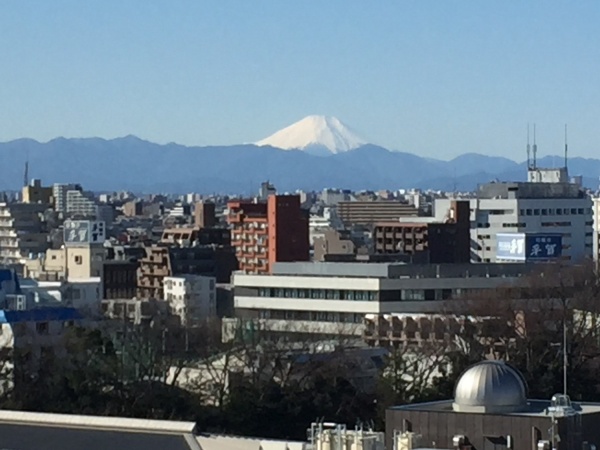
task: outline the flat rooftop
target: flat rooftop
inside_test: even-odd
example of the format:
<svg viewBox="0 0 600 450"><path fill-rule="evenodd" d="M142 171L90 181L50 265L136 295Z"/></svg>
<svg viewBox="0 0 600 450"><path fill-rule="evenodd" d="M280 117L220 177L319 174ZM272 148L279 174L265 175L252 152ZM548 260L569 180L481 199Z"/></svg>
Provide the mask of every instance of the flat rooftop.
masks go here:
<svg viewBox="0 0 600 450"><path fill-rule="evenodd" d="M0 411L0 448L27 450L96 450L117 449L140 450L199 450L200 448L193 434L195 430L195 423L104 417L41 413L32 413L16 411Z"/></svg>
<svg viewBox="0 0 600 450"><path fill-rule="evenodd" d="M388 409L394 410L402 410L434 412L454 412L452 406L454 400L442 400L444 401L429 402L416 404L395 406ZM494 413L489 415L529 416L535 416L546 417L550 415L546 411L551 405L551 400L541 400L529 399L526 410L509 413ZM582 402L572 402L573 409L580 414L585 414L600 413L600 403ZM456 412L456 414L466 414L462 412Z"/></svg>
<svg viewBox="0 0 600 450"><path fill-rule="evenodd" d="M272 274L282 276L318 276L341 277L390 278L450 278L515 277L520 277L541 266L530 263L492 263L470 264L416 264L394 263L364 262L278 262L273 265Z"/></svg>

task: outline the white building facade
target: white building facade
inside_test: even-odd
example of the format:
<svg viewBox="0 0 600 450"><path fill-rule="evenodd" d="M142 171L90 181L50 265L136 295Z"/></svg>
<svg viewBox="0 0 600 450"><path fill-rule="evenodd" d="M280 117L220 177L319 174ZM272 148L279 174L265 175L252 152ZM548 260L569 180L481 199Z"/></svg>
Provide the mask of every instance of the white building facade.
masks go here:
<svg viewBox="0 0 600 450"><path fill-rule="evenodd" d="M194 326L211 319L213 319L217 316L216 303L216 278L197 275L179 275L181 276L164 277L164 299L168 304L172 314L180 318L182 326Z"/></svg>
<svg viewBox="0 0 600 450"><path fill-rule="evenodd" d="M503 252L498 253L498 248L504 244L503 240L513 235L519 245L526 236L536 236L541 242L557 235L561 246L554 253L546 255L550 259L559 259L567 263L576 263L593 256L594 227L593 206L591 198L576 184L566 182L560 177L562 169L557 169L554 177L548 176L550 182L500 183L490 183L480 187L476 198L470 199L471 221L471 245L473 262L502 262L508 260ZM435 218L442 218L446 213L452 199L436 199L435 204ZM521 258L510 258L510 260L527 260L538 255L534 249L532 254L520 254ZM532 179L544 179L540 173L543 169L536 169Z"/></svg>
<svg viewBox="0 0 600 450"><path fill-rule="evenodd" d="M224 321L224 339L238 328L240 320L252 323L263 331L285 334L306 335L325 338L335 338L343 336L361 337L365 329L365 316L399 313L416 313L429 314L450 313L448 300L462 298L470 292L509 286L530 270L534 264L428 265L384 263L316 263L276 263L271 274L246 274L238 272L233 275L235 315L237 319L229 325Z"/></svg>

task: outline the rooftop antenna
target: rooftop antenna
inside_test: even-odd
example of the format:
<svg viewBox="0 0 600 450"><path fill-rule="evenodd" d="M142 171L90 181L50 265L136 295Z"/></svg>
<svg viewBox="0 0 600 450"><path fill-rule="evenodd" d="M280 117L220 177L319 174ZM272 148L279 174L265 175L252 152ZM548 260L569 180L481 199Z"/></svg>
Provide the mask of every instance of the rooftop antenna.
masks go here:
<svg viewBox="0 0 600 450"><path fill-rule="evenodd" d="M527 168L530 169L531 169L530 152L531 154L530 137L530 127L528 122L527 127Z"/></svg>
<svg viewBox="0 0 600 450"><path fill-rule="evenodd" d="M565 140L564 157L565 161L564 162L564 166L566 170L568 166L568 152L567 133L567 124L565 124Z"/></svg>
<svg viewBox="0 0 600 450"><path fill-rule="evenodd" d="M29 157L29 153L27 150L26 161L25 160L24 174L23 185L24 187L28 185L29 175L29 160L28 162Z"/></svg>
<svg viewBox="0 0 600 450"><path fill-rule="evenodd" d="M532 169L535 170L537 169L537 161L536 163L537 153L536 134L536 124L534 124L533 127L533 162Z"/></svg>

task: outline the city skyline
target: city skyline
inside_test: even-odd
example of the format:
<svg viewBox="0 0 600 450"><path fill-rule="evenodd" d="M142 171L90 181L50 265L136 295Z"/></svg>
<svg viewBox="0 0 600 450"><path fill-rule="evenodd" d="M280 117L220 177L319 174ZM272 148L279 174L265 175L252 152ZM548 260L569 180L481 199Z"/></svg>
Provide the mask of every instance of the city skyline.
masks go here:
<svg viewBox="0 0 600 450"><path fill-rule="evenodd" d="M0 142L26 137L45 142L59 136L113 138L132 134L156 143L175 142L186 145L229 145L257 141L310 114L337 116L370 142L388 148L446 160L466 152L505 156L518 161L524 160L527 123L537 123L537 139L541 156L562 153L564 124L568 122L570 151L573 156L594 157L599 134L594 119L600 112L600 93L590 75L600 69L600 51L594 44L600 8L596 3L531 2L526 4L482 4L475 2L380 3L374 8L358 2L309 2L297 4L226 2L126 4L111 1L81 5L76 2L63 0L48 4L42 1L6 5L0 23L4 31L0 44L5 63L0 75L0 94L5 108L0 109Z"/></svg>

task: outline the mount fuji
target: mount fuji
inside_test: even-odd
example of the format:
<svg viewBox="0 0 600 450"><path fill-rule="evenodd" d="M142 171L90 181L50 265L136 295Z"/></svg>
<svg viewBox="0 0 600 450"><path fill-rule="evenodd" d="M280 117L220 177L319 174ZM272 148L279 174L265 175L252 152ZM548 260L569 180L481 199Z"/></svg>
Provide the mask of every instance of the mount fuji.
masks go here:
<svg viewBox="0 0 600 450"><path fill-rule="evenodd" d="M257 146L269 146L285 150L301 150L313 155L324 156L346 152L360 147L368 143L337 118L317 115L310 115L295 123L278 131L270 136L256 143Z"/></svg>
<svg viewBox="0 0 600 450"><path fill-rule="evenodd" d="M0 143L0 190L18 188L23 181L23 169L27 161L30 175L43 180L44 185L55 183L82 183L86 189L101 191L127 190L151 193L164 192L179 193L183 192L253 194L261 181L270 180L282 192L292 192L298 189L308 191L334 187L357 190L415 188L454 191L473 190L478 185L495 179L517 181L525 180L527 164L505 158L466 153L448 161L422 157L416 154L391 150L368 143L334 117L309 116L255 144L190 147L173 143L161 145L130 136L108 140L99 138L58 138L43 143L28 138ZM596 188L600 171L600 159L569 158L570 173L583 175L584 185ZM540 167L555 167L556 157L548 156L538 160Z"/></svg>

